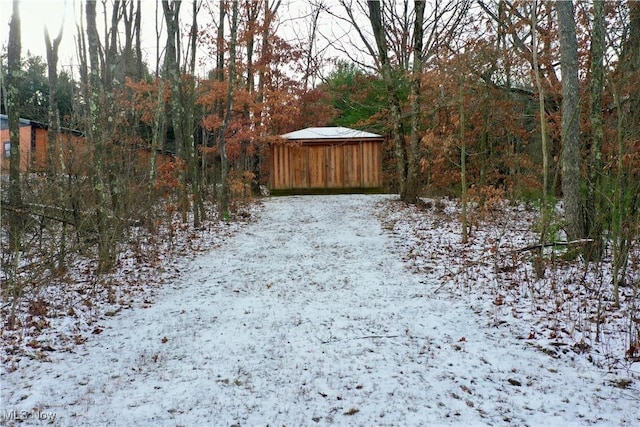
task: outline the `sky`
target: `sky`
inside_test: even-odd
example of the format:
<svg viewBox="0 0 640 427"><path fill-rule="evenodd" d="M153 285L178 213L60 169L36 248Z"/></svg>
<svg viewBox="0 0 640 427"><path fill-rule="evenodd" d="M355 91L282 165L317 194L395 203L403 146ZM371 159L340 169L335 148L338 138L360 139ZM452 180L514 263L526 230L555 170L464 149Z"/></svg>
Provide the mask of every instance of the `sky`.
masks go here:
<svg viewBox="0 0 640 427"><path fill-rule="evenodd" d="M61 24L65 18L65 26L61 43L60 52L61 66L68 62L75 52L74 29L75 18L73 8L74 0L20 0L20 9L22 49L23 57L27 51L39 56L46 57L44 34L45 26L49 29L52 40L59 30ZM0 0L0 22L2 26L0 33L0 49L5 53L9 35L9 25L12 13L12 2L8 0Z"/></svg>
<svg viewBox="0 0 640 427"><path fill-rule="evenodd" d="M21 21L22 57L26 57L27 51L46 59L46 51L44 39L44 29L48 28L50 36L53 40L64 21L63 34L59 52L59 67L66 69L77 64L76 56L76 21L81 14L80 5L85 0L20 0L19 4ZM285 34L284 38L304 37L304 33L308 30L306 21L299 19L310 11L310 3L291 0L289 3L285 0L279 11L281 20L278 31ZM156 59L155 27L153 18L156 8L156 2L152 0L143 0L143 15L142 48L145 61L153 67ZM0 52L5 55L9 33L9 25L12 13L12 0L0 0ZM326 13L321 20L321 35L316 39L319 45L327 44L326 38L338 38L346 31ZM180 13L182 22L186 23L190 22L190 2L184 2ZM203 9L199 15L204 21L209 13ZM198 74L208 72L206 65L201 65ZM100 13L102 8L99 4L97 9L99 26L101 19ZM200 59L206 56L204 49L198 54ZM163 27L161 36L163 44L165 37ZM324 3L337 6L332 0ZM333 50L333 56L340 54ZM218 7L215 2L213 8Z"/></svg>
<svg viewBox="0 0 640 427"><path fill-rule="evenodd" d="M76 23L82 14L80 7L84 0L20 0L21 35L22 39L22 56L26 57L27 51L46 59L46 50L44 38L44 32L46 27L52 39L57 35L61 25L63 25L63 33L59 51L59 67L65 68L77 65L76 52ZM152 65L155 61L155 30L152 17L155 12L156 1L143 0L143 19L142 46L145 61ZM5 52L8 41L9 31L9 25L12 13L12 2L8 0L0 0L0 22L2 26L0 33L0 51ZM187 19L191 8L183 6L181 12L183 20ZM101 15L102 7L98 4L97 11L97 18L99 27L102 19Z"/></svg>

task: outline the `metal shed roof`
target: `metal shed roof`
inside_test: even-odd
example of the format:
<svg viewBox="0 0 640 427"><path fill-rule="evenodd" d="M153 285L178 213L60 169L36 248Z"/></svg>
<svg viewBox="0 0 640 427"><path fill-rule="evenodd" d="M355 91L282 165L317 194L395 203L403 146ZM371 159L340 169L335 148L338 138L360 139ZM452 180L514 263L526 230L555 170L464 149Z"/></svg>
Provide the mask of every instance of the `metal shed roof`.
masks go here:
<svg viewBox="0 0 640 427"><path fill-rule="evenodd" d="M343 127L312 127L288 133L281 135L282 138L294 140L341 139L379 138L381 138L381 135Z"/></svg>

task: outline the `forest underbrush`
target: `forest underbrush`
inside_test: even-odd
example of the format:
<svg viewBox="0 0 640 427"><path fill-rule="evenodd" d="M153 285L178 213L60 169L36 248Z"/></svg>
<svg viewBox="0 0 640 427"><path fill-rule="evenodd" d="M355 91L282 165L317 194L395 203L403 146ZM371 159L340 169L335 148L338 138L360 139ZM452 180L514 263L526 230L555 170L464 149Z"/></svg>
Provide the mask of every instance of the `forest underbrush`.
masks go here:
<svg viewBox="0 0 640 427"><path fill-rule="evenodd" d="M116 248L114 266L107 272L99 274L97 246L92 235L90 215L85 212L70 212L66 221L64 210L37 209L35 203L25 207L25 222L22 247L17 257L10 251L7 230L3 223L2 248L2 287L0 313L1 320L2 362L11 369L23 357L47 361L50 351L73 351L76 346L85 342L91 334L101 334L99 319L114 316L124 310L150 306L159 290L165 285L179 278L189 260L225 241L258 213L261 205L259 201L245 198L234 202L233 211L223 216L218 214L215 200L205 204L208 220L204 220L198 228L193 227L191 212L183 216L176 200L166 199L153 211L143 212L127 225L114 240Z"/></svg>
<svg viewBox="0 0 640 427"><path fill-rule="evenodd" d="M497 328L507 328L511 319L525 320L530 326L530 331L517 337L535 349L556 358L583 355L598 367L640 374L640 249L637 242L632 243L624 279L619 291L620 304L616 306L613 288L611 246L607 244L603 258L595 263L577 255L575 249L562 244L563 234L559 226L557 234L559 245L546 245L538 252L538 236L536 230L540 212L532 206L504 201L487 204L471 204L469 215L469 240L467 244L461 243L460 205L456 199L424 199L419 207L394 202L385 207L383 220L394 235L396 244L404 254L403 259L413 271L424 276L425 283L439 283L430 293L450 292L462 298L482 297L486 302L483 309L488 323ZM539 274L542 263L543 277Z"/></svg>

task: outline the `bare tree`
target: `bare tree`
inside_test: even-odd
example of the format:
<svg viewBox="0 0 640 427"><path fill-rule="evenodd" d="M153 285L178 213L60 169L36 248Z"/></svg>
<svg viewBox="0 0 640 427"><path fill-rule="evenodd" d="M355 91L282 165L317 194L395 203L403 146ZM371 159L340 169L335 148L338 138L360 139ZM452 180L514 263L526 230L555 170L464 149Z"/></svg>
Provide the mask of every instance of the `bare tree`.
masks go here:
<svg viewBox="0 0 640 427"><path fill-rule="evenodd" d="M629 97L629 111L632 112L627 118L626 133L631 136L638 138L640 134L640 114L636 114L640 109L640 91L637 89L640 84L640 2L634 1L628 1L629 16L628 33L623 45L623 49L621 56L620 67L627 84L625 91L625 97Z"/></svg>
<svg viewBox="0 0 640 427"><path fill-rule="evenodd" d="M187 219L186 215L190 207L190 195L193 199L193 221L195 227L199 227L204 214L204 208L200 191L200 176L198 172L194 134L195 130L194 119L195 96L196 41L198 32L197 17L200 6L197 0L192 1L192 21L190 33L190 41L186 57L189 57L188 70L186 64L183 71L180 67L181 57L181 49L179 26L179 14L182 0L164 1L162 2L167 29L167 42L165 56L165 68L170 84L172 96L172 120L175 139L175 153L185 160L187 171L181 175L184 189L181 195L181 209L184 223ZM187 194L190 188L192 194Z"/></svg>
<svg viewBox="0 0 640 427"><path fill-rule="evenodd" d="M590 146L591 156L589 170L587 201L587 235L593 242L588 247L587 257L594 260L602 258L603 246L602 237L604 226L604 201L602 196L604 191L602 185L604 173L603 167L602 150L604 139L602 104L604 82L605 23L604 19L603 0L594 0L593 5L593 11L591 45L591 71L590 94L590 119L592 127L591 148Z"/></svg>
<svg viewBox="0 0 640 427"><path fill-rule="evenodd" d="M371 26L373 42L355 13L359 10L350 0L341 0L340 2L346 14L346 19L358 35L364 47L362 52L368 52L385 83L388 99L391 135L394 145L399 191L402 200L412 203L416 202L420 189L418 172L419 150L418 146L423 132L419 127L420 117L420 76L427 61L437 53L438 49L448 45L457 35L463 18L466 14L471 3L467 0L459 0L451 2L432 1L428 13L426 1L416 0L412 9L407 1L399 2L383 2L372 0L367 2L368 9L359 8L366 15ZM411 80L411 92L408 124L403 113L403 100L400 94L401 82L405 79Z"/></svg>
<svg viewBox="0 0 640 427"><path fill-rule="evenodd" d="M20 108L18 95L21 79L21 24L18 0L14 0L12 16L10 21L6 86L6 108L8 117L10 137L9 203L14 210L9 219L11 247L17 252L20 248L20 226L21 220L19 212L22 206L21 169L20 130Z"/></svg>
<svg viewBox="0 0 640 427"><path fill-rule="evenodd" d="M468 209L468 195L467 172L467 168L466 163L467 159L466 126L466 121L464 81L461 70L460 72L459 81L459 104L460 126L460 160L461 190L461 243L468 244L469 233L467 207Z"/></svg>
<svg viewBox="0 0 640 427"><path fill-rule="evenodd" d="M549 222L548 213L549 167L549 156L547 126L547 117L545 107L545 93L540 74L538 58L537 14L538 2L534 1L531 8L532 49L532 69L538 93L538 105L542 146L543 172L543 184L541 205L540 209L541 213L541 219L540 244L546 243L548 223ZM535 261L535 270L537 277L542 278L544 275L544 265L542 261L542 248L539 249L538 256Z"/></svg>
<svg viewBox="0 0 640 427"><path fill-rule="evenodd" d="M95 198L95 224L98 237L98 272L102 273L110 270L115 262L116 256L115 230L110 223L110 217L107 204L107 192L105 174L105 152L106 148L105 137L105 104L103 99L105 92L101 76L102 64L100 53L101 48L96 20L96 2L88 1L86 5L87 41L89 60L88 84L87 86L89 107L87 120L88 136L93 145L93 166L91 175Z"/></svg>
<svg viewBox="0 0 640 427"><path fill-rule="evenodd" d="M423 65L423 49L424 25L425 1L415 0L415 13L413 35L413 59L410 96L411 124L407 171L407 183L405 196L405 200L413 202L419 195L420 190L418 173L419 171L419 144L422 137L422 131L420 127L421 115L421 88ZM464 193L466 196L466 181L464 184Z"/></svg>
<svg viewBox="0 0 640 427"><path fill-rule="evenodd" d="M185 133L184 128L185 106L181 99L180 51L179 13L182 4L181 0L163 0L162 3L165 21L167 28L167 39L165 51L164 63L166 78L168 78L172 96L170 105L171 107L171 118L173 126L174 142L174 151L178 157L184 158L185 141L184 138ZM183 222L187 222L187 213L190 207L189 198L187 192L187 174L181 173L182 180L185 190L180 195L180 207Z"/></svg>
<svg viewBox="0 0 640 427"><path fill-rule="evenodd" d="M317 54L314 50L317 42L317 38L320 14L326 7L321 0L317 4L313 5L310 15L308 38L306 42L307 47L306 47L304 59L303 84L303 88L308 89L311 80L312 85L315 85L315 77L319 68L319 64L320 60Z"/></svg>
<svg viewBox="0 0 640 427"><path fill-rule="evenodd" d="M18 0L14 0L9 32L8 56L5 99L9 125L10 143L9 199L9 207L3 205L3 211L7 212L6 218L8 222L9 238L9 257L7 265L3 265L8 277L8 283L7 290L13 294L14 302L13 313L22 289L19 285L16 275L20 262L20 257L24 225L21 180L20 122L20 108L18 100L19 92L21 67L20 63L21 51L21 25Z"/></svg>
<svg viewBox="0 0 640 427"><path fill-rule="evenodd" d="M264 20L262 34L262 40L261 53L262 57L261 62L265 63L270 60L272 50L269 42L272 29L272 24L276 16L278 10L281 4L281 0L265 0L264 7ZM262 67L258 79L258 95L257 93L258 102L261 103L264 101L265 87L267 83L268 75L267 67Z"/></svg>
<svg viewBox="0 0 640 427"><path fill-rule="evenodd" d="M405 135L399 91L398 90L398 83L393 74L390 60L388 56L387 44L380 5L379 1L369 1L369 18L373 32L377 49L376 59L387 89L388 102L391 114L391 133L394 143L397 168L397 176L401 198L406 201L407 177L407 154L405 140Z"/></svg>
<svg viewBox="0 0 640 427"><path fill-rule="evenodd" d="M125 42L122 54L124 62L124 70L126 75L139 79L143 77L143 70L142 65L140 40L141 22L141 2L138 0L136 12L134 6L135 2L132 0L122 1L122 18L124 22L124 26L125 30L124 34Z"/></svg>
<svg viewBox="0 0 640 427"><path fill-rule="evenodd" d="M638 197L640 193L640 185L637 180L632 179L632 168L627 158L630 151L631 141L638 140L640 136L640 120L638 112L640 108L640 53L640 2L628 1L629 20L620 57L618 73L619 84L611 84L612 92L617 111L616 160L616 172L613 185L614 189L612 208L611 232L613 267L613 286L615 305L619 306L620 302L619 287L625 283L632 242L637 236L637 229L640 207L640 201Z"/></svg>
<svg viewBox="0 0 640 427"><path fill-rule="evenodd" d="M189 83L187 90L188 94L187 99L188 109L188 113L185 118L186 126L188 130L187 138L189 159L188 162L192 186L194 205L194 226L198 228L206 216L206 212L203 199L201 176L198 169L198 163L196 145L194 136L195 128L195 103L196 99L195 80L195 76L198 29L197 17L200 7L198 0L193 0L192 5L192 23L190 33L190 53L189 72L190 76Z"/></svg>
<svg viewBox="0 0 640 427"><path fill-rule="evenodd" d="M583 201L581 191L581 150L579 121L580 117L580 88L578 76L577 38L573 4L573 1L559 1L554 4L558 15L558 27L559 31L562 81L562 185L567 237L569 241L583 238L585 233Z"/></svg>
<svg viewBox="0 0 640 427"><path fill-rule="evenodd" d="M49 94L48 119L47 169L49 175L55 177L60 170L63 174L66 170L63 150L59 143L61 126L60 121L60 115L58 105L58 74L57 67L59 46L62 38L65 18L64 17L57 34L52 43L49 33L48 28L45 27L45 40L48 70ZM66 261L67 243L67 222L61 222L62 229L59 240L59 246L58 269L62 270ZM68 192L64 191L60 186L53 184L51 192L59 206L64 206L64 200L67 196Z"/></svg>
<svg viewBox="0 0 640 427"><path fill-rule="evenodd" d="M254 77L255 77L254 63L255 43L257 31L257 21L260 13L261 5L261 1L247 1L245 4L245 8L247 16L247 44L246 48L247 52L247 60L246 71L247 75L246 82L247 91L252 94L255 89Z"/></svg>
<svg viewBox="0 0 640 427"><path fill-rule="evenodd" d="M49 94L48 121L49 128L48 137L48 145L47 160L49 171L56 171L59 166L62 171L65 169L64 158L58 144L58 137L60 130L60 116L58 106L58 76L57 67L59 46L62 38L64 26L64 19L63 19L56 37L51 41L49 34L48 28L45 27L45 39L48 70Z"/></svg>
<svg viewBox="0 0 640 427"><path fill-rule="evenodd" d="M224 119L219 134L219 148L222 160L221 165L221 181L222 187L219 202L219 211L222 215L226 215L229 210L229 194L228 169L228 164L226 144L226 131L229 125L231 118L233 102L234 88L236 76L236 52L238 21L238 1L234 0L232 4L232 13L230 35L230 48L228 72L228 83Z"/></svg>

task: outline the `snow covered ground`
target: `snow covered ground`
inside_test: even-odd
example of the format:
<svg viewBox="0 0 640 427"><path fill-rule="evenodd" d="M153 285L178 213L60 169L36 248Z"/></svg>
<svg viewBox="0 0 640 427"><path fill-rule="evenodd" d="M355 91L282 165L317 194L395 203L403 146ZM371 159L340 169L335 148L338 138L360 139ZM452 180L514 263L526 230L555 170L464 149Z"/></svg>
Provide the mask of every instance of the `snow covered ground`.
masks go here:
<svg viewBox="0 0 640 427"><path fill-rule="evenodd" d="M425 241L425 228L407 226L405 208L398 207L393 196L349 195L267 198L259 219L243 227L235 236L188 261L178 279L155 292L154 301L99 319L88 339L65 352L52 350L45 361L25 358L2 366L2 425L228 426L233 425L532 425L640 425L640 396L638 363L615 367L594 363L593 352L554 351L542 321L524 313L522 307L512 301L517 292L502 292L488 276L488 269L460 272L438 255L456 248L457 230L430 222L429 241Z"/></svg>

